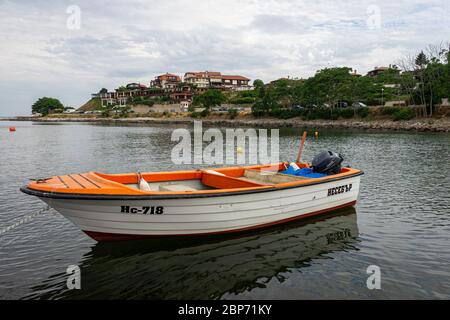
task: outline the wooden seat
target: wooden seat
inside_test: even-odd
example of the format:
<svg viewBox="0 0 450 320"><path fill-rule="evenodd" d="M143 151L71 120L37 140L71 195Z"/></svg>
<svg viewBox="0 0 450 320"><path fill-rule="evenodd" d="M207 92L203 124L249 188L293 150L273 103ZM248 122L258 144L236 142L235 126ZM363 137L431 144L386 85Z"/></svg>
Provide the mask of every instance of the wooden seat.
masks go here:
<svg viewBox="0 0 450 320"><path fill-rule="evenodd" d="M289 182L303 180L308 179L304 177L289 175L276 172L276 173L265 171L254 170L250 169L246 169L244 172L244 176L239 178L242 180L261 184L268 185L272 185Z"/></svg>

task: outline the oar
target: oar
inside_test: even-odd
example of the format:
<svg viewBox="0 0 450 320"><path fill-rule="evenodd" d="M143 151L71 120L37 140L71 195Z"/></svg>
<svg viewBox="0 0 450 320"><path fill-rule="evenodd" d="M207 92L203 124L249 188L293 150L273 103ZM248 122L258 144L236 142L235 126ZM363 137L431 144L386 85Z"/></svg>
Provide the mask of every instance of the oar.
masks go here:
<svg viewBox="0 0 450 320"><path fill-rule="evenodd" d="M302 152L304 144L306 140L307 135L307 131L303 131L305 132L303 133L300 145L299 150L296 161L298 164L300 161Z"/></svg>

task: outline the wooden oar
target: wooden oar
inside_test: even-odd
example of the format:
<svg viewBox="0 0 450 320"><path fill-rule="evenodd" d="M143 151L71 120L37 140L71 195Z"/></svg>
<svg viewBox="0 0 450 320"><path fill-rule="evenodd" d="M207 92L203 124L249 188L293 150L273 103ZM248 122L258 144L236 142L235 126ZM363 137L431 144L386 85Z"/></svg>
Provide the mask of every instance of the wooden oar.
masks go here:
<svg viewBox="0 0 450 320"><path fill-rule="evenodd" d="M307 131L303 131L305 132L303 133L301 141L299 150L296 161L298 164L300 161L300 160L303 148L307 135Z"/></svg>

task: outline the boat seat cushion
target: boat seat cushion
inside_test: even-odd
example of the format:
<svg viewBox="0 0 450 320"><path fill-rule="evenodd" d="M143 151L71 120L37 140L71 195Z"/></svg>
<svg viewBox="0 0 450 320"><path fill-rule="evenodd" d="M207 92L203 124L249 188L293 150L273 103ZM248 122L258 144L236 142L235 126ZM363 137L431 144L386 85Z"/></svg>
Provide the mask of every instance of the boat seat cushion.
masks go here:
<svg viewBox="0 0 450 320"><path fill-rule="evenodd" d="M192 187L180 184L169 184L167 185L160 185L159 187L159 191L169 191L173 192L190 191L196 191L198 190Z"/></svg>

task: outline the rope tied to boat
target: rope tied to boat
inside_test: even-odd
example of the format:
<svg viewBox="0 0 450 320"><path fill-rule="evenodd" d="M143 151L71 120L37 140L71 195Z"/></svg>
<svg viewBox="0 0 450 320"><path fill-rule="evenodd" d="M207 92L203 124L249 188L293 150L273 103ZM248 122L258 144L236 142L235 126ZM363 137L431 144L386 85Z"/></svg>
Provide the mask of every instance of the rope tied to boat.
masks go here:
<svg viewBox="0 0 450 320"><path fill-rule="evenodd" d="M10 231L20 226L21 225L26 223L30 221L36 217L42 215L47 214L51 208L51 207L47 205L47 206L36 212L25 216L15 223L7 227L0 230L0 237L9 231Z"/></svg>

